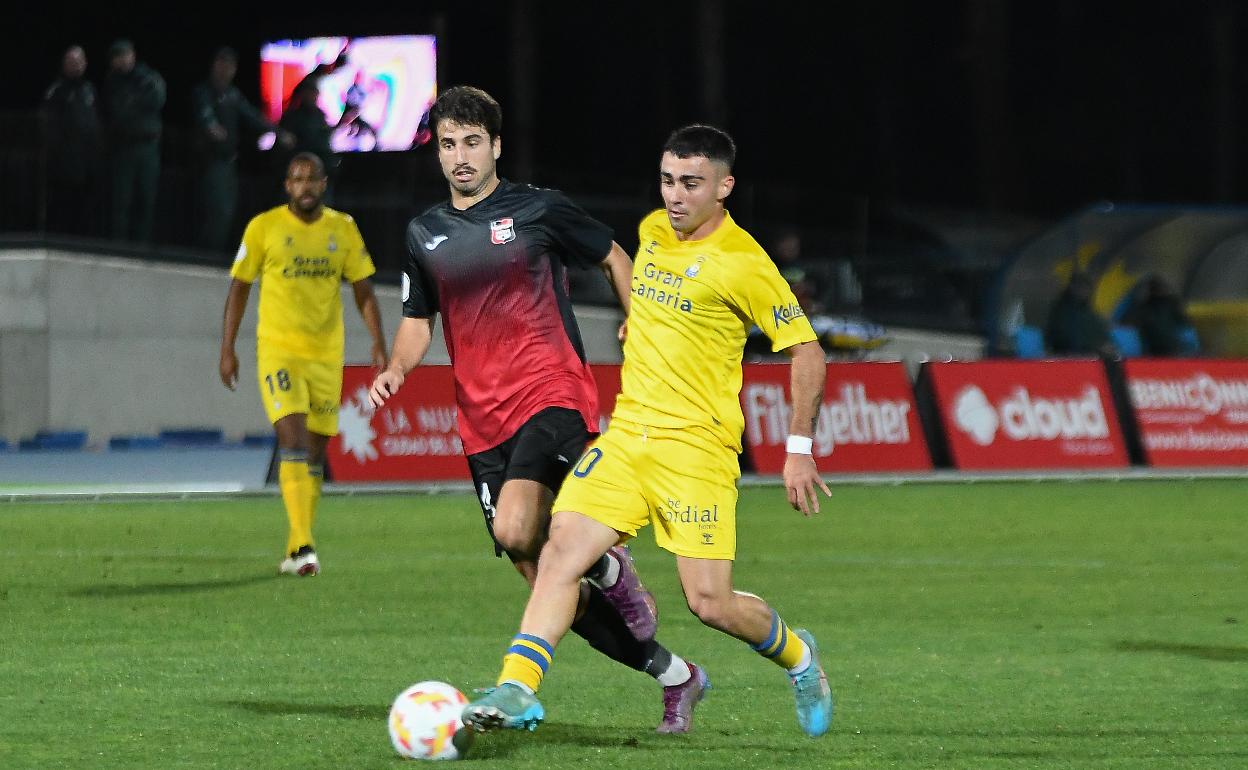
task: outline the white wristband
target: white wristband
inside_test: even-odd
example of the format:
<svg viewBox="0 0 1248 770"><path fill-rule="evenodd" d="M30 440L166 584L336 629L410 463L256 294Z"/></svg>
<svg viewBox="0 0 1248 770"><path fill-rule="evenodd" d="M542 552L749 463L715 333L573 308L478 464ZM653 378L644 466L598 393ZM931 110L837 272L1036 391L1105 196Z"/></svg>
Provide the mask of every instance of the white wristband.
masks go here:
<svg viewBox="0 0 1248 770"><path fill-rule="evenodd" d="M786 442L786 453L811 455L813 446L813 438L799 435L789 435Z"/></svg>

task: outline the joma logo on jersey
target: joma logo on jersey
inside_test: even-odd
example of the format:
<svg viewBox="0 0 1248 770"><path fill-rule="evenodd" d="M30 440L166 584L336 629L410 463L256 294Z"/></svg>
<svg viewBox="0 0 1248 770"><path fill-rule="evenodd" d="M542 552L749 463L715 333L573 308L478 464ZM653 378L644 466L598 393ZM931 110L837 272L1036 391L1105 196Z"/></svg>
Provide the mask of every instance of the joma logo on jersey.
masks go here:
<svg viewBox="0 0 1248 770"><path fill-rule="evenodd" d="M502 245L515 239L516 235L514 227L514 220L511 218L504 218L490 222L491 236L491 243L498 245Z"/></svg>
<svg viewBox="0 0 1248 770"><path fill-rule="evenodd" d="M805 314L802 308L796 303L782 306L773 306L773 318L777 328L781 322L787 325L796 318L803 317Z"/></svg>

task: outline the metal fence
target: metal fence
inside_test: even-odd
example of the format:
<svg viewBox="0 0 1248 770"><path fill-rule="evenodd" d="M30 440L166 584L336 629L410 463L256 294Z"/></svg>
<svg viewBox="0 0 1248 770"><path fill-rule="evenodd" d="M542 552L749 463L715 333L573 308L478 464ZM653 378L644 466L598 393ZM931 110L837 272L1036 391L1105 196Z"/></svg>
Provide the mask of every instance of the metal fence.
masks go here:
<svg viewBox="0 0 1248 770"><path fill-rule="evenodd" d="M959 331L975 331L990 270L981 265L968 270L962 257L936 232L914 224L868 198L833 191L741 181L730 200L734 218L749 229L770 251L783 233L801 232L803 261L813 274L825 277L829 312L859 314L882 323ZM405 255L404 234L409 218L446 197L445 183L430 151L421 149L409 152L344 154L330 204L354 215L378 267L378 281L397 281ZM49 215L48 150L40 115L36 110L0 111L0 233L56 237ZM184 126L167 125L164 132L153 247L112 242L108 250L226 266L234 253L196 250L199 204L190 138ZM622 246L632 254L636 248L636 224L642 215L662 204L647 175L629 182L607 177L595 169L542 167L536 183L564 190L592 214L613 227ZM256 151L240 154L238 211L231 228L231 243L239 237L248 218L284 200L277 157ZM608 286L595 273L572 275L573 298L581 303L613 303ZM102 240L106 232L107 181L101 174L95 189L95 230L87 236Z"/></svg>

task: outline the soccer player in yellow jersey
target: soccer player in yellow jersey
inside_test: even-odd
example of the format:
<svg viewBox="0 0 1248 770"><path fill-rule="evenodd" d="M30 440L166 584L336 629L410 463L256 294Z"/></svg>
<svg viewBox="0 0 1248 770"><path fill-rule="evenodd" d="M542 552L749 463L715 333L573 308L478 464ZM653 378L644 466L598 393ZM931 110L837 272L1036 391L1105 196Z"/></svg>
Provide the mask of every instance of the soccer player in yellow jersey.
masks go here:
<svg viewBox="0 0 1248 770"><path fill-rule="evenodd" d="M232 279L225 304L219 374L227 389L236 389L239 368L234 344L253 282L261 280L257 332L257 372L262 402L277 434L280 490L290 525L285 558L278 567L282 573L306 576L320 573L312 530L321 491L326 446L330 437L337 434L344 351L344 335L340 286L343 280L351 283L356 305L372 337L371 363L382 370L386 366L385 344L378 305L369 277L376 271L353 218L323 205L327 179L322 161L312 153L300 153L290 161L285 182L288 203L255 216L248 224L231 270Z"/></svg>
<svg viewBox="0 0 1248 770"><path fill-rule="evenodd" d="M548 542L541 553L537 578L517 635L506 652L497 687L464 708L464 720L479 731L503 728L534 730L545 714L535 694L574 613L580 576L611 547L653 523L657 545L676 554L678 574L689 608L703 623L739 639L786 670L794 688L799 726L812 737L828 731L832 715L831 694L810 632L791 629L761 597L732 589L738 461L744 422L739 401L742 353L747 333L757 324L791 359L792 418L783 477L790 505L808 516L819 511L818 490L830 495L812 460L812 439L826 376L825 356L792 292L762 248L731 219L723 204L733 189L735 148L730 136L715 128L694 124L671 134L660 161L660 186L665 207L641 222L639 250L634 263L621 392L608 430L582 455L554 502Z"/></svg>

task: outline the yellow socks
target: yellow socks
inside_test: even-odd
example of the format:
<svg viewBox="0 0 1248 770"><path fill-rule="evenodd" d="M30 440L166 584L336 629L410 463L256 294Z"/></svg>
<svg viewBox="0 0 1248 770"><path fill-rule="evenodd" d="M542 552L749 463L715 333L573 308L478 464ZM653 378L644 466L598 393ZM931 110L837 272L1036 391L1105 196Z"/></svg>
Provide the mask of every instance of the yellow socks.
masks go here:
<svg viewBox="0 0 1248 770"><path fill-rule="evenodd" d="M773 609L772 614L772 625L767 639L760 644L751 646L755 651L786 669L791 670L797 667L805 660L809 660L806 644L795 634L791 630L784 621L780 619L777 613Z"/></svg>
<svg viewBox="0 0 1248 770"><path fill-rule="evenodd" d="M308 464L308 471L312 487L311 502L311 512L309 522L309 534L314 526L322 490L324 475L323 464Z"/></svg>
<svg viewBox="0 0 1248 770"><path fill-rule="evenodd" d="M314 512L314 491L320 487L313 482L305 455L301 452L280 451L279 484L289 523L289 533L286 553L292 554L305 545L314 546L311 529Z"/></svg>
<svg viewBox="0 0 1248 770"><path fill-rule="evenodd" d="M538 637L521 633L515 636L503 660L503 668L496 683L514 682L535 693L540 686L544 675L553 659L553 649L549 643Z"/></svg>

